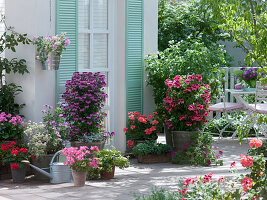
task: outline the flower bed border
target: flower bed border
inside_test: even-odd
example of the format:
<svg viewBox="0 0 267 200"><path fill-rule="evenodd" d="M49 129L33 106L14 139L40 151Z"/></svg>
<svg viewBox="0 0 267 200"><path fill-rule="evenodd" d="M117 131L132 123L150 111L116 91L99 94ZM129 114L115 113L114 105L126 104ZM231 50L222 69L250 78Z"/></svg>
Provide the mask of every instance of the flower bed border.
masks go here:
<svg viewBox="0 0 267 200"><path fill-rule="evenodd" d="M171 162L172 159L171 154L172 153L165 153L163 154L158 155L152 154L142 155L138 155L138 157L137 158L139 163L148 164L158 163L162 163Z"/></svg>

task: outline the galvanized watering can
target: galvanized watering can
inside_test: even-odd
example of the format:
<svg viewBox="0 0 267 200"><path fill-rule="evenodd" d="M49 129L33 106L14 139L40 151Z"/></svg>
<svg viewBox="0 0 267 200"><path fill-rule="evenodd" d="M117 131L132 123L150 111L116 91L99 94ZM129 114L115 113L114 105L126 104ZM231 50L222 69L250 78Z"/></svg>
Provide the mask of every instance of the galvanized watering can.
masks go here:
<svg viewBox="0 0 267 200"><path fill-rule="evenodd" d="M72 182L72 173L70 167L66 165L65 166L63 162L54 162L54 160L56 157L56 156L60 154L60 151L59 151L55 153L55 154L52 158L50 164L50 173L47 172L31 164L30 163L30 162L25 160L23 161L22 162L29 165L36 170L46 176L50 178L50 183L63 183Z"/></svg>

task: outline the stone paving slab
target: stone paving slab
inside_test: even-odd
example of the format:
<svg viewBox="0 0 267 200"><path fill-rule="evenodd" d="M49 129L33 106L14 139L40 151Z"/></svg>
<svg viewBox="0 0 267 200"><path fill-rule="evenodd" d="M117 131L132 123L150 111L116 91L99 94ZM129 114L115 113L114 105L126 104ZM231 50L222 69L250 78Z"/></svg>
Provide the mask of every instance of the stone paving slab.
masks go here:
<svg viewBox="0 0 267 200"><path fill-rule="evenodd" d="M87 200L128 200L135 199L132 194L146 194L150 193L151 189L156 186L166 188L175 191L177 188L178 181L187 177L201 176L209 172L214 172L214 177L226 176L231 177L232 175L229 171L230 162L237 161L237 166L243 173L244 170L239 163L239 154L245 154L249 148L248 143L244 142L240 146L237 140L230 139L226 138L219 141L214 145L218 146L218 149L223 151L224 166L198 167L182 165L175 165L170 163L152 164L139 164L136 159L131 159L131 167L124 170L116 169L115 179L109 180L99 180L87 181L85 187L78 188L73 187L73 183L56 184L44 183L31 179L27 179L25 183L21 184L15 184L8 180L0 181L0 200L41 200L45 199L68 200L76 199Z"/></svg>

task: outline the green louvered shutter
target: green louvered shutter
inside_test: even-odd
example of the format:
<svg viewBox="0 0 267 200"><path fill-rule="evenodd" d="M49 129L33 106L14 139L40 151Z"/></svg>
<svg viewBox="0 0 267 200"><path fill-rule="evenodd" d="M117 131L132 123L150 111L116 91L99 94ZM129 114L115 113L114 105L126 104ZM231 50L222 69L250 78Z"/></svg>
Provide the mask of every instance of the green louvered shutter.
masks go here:
<svg viewBox="0 0 267 200"><path fill-rule="evenodd" d="M63 52L61 60L59 69L56 73L56 102L60 101L61 96L65 89L65 84L67 80L71 79L73 72L77 71L78 51L78 24L78 0L56 0L56 33L58 34L62 32L67 32L66 38L67 36L71 42L66 51Z"/></svg>
<svg viewBox="0 0 267 200"><path fill-rule="evenodd" d="M144 0L127 0L126 7L126 109L127 113L135 111L143 112L143 75L144 67L143 69L144 64L143 57L143 36L144 31L143 12Z"/></svg>

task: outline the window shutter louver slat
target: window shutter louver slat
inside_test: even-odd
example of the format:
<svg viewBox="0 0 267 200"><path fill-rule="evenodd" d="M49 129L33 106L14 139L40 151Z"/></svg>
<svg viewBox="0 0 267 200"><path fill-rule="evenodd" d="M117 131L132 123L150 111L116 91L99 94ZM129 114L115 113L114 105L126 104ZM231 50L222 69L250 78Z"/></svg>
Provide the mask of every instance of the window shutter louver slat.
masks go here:
<svg viewBox="0 0 267 200"><path fill-rule="evenodd" d="M62 32L66 32L68 37L71 42L66 51L64 51L61 58L59 70L56 73L56 103L60 101L62 93L64 93L65 89L65 84L67 80L71 79L72 75L77 69L77 53L78 41L77 37L78 33L78 22L77 18L78 14L77 9L78 11L78 4L77 0L56 0L56 33L58 34Z"/></svg>
<svg viewBox="0 0 267 200"><path fill-rule="evenodd" d="M127 113L135 111L143 112L143 0L127 0L126 9L126 109Z"/></svg>

